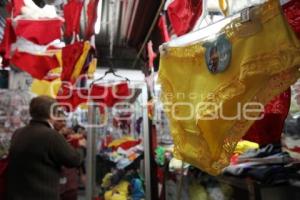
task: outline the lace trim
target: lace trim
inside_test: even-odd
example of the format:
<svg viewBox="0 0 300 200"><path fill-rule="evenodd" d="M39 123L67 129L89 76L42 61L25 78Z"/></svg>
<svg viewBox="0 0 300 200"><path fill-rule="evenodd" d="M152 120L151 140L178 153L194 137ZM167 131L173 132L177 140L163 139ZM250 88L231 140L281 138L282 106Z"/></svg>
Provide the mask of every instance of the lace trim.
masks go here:
<svg viewBox="0 0 300 200"><path fill-rule="evenodd" d="M264 105L268 103L273 97L278 95L285 90L296 81L300 77L300 73L297 66L300 66L300 51L292 47L283 47L272 54L267 54L257 57L251 61L249 60L242 65L243 70L241 75L233 79L232 82L224 86L221 86L211 95L206 98L205 102L213 102L222 103L245 92L245 86L242 81L243 80L250 76L258 74L270 74L271 78L265 89L260 90L252 100L254 102L259 102ZM230 132L230 135L225 138L223 146L219 153L221 157L211 164L213 169L206 169L209 173L214 174L220 173L222 169L228 165L231 156L235 149L236 145L250 127L255 122L244 119L235 123ZM215 110L207 110L204 112L200 110L198 113L198 117L202 117L206 115L211 115ZM258 117L256 112L256 116L252 113L248 113L253 115L253 117Z"/></svg>
<svg viewBox="0 0 300 200"><path fill-rule="evenodd" d="M244 93L246 87L242 81L253 74L270 74L270 79L267 86L260 89L255 97L253 97L252 101L259 102L264 105L269 102L271 98L279 94L295 82L300 77L300 73L296 65L300 65L300 60L299 58L300 52L294 48L290 47L286 47L279 50L270 55L263 55L251 61L244 62L242 75L235 77L230 83L223 85L206 97L205 102L215 102L220 103L225 102L235 97ZM175 145L174 151L177 158L199 167L204 170L213 175L216 175L220 173L224 167L228 166L230 158L238 142L254 122L245 119L237 121L233 126L226 137L222 146L216 154L217 155L221 155L217 158L211 158L207 142L205 140L202 136L201 133L197 136L201 144L196 152L184 152L184 145L188 144L188 140L185 136L184 130L180 127L180 123L173 120L170 113L166 112L170 120L172 136L173 136ZM162 88L162 100L164 104L170 106L174 103L173 99L168 98L165 94L172 94L173 90L171 85L163 73L159 73L159 78ZM204 116L216 111L208 108L207 110L198 112L197 117ZM258 113L248 113L257 118ZM270 66L266 69L261 69L266 66Z"/></svg>
<svg viewBox="0 0 300 200"><path fill-rule="evenodd" d="M244 62L241 65L240 77L238 79L243 80L250 76L260 74L269 74L271 75L279 73L284 70L288 69L291 66L295 66L295 63L300 63L300 50L297 48L290 46L285 45L281 45L278 49L274 49L272 54L266 53L254 56L249 58Z"/></svg>
<svg viewBox="0 0 300 200"><path fill-rule="evenodd" d="M236 122L232 128L229 136L227 136L220 150L220 158L212 163L212 169L206 169L212 174L219 174L223 168L229 165L230 159L234 151L237 144L254 122L244 119L243 120ZM300 75L299 70L294 68L286 72L280 74L270 79L268 86L264 89L258 92L257 95L253 99L253 101L260 102L265 105L275 96L280 94L281 92L285 90L291 85L296 82ZM254 113L250 113L252 117L256 117L259 115Z"/></svg>

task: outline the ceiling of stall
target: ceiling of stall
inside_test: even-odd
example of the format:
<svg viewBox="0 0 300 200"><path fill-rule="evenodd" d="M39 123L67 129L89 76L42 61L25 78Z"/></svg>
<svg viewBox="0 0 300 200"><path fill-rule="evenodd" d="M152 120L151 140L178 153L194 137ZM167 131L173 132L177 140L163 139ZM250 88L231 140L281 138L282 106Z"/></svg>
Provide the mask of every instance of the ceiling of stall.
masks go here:
<svg viewBox="0 0 300 200"><path fill-rule="evenodd" d="M100 65L107 66L110 59L116 68L141 68L143 64L142 58L135 67L133 65L139 51L158 11L161 1L159 0L102 0L101 19L100 33L96 37L96 45L99 53ZM112 54L110 47L113 43ZM114 37L109 37L111 33Z"/></svg>
<svg viewBox="0 0 300 200"><path fill-rule="evenodd" d="M143 53L135 66L133 66L134 62L137 61L137 55L152 24L156 16L159 12L160 4L165 0L100 0L101 5L100 18L100 33L96 35L95 41L99 59L99 67L107 67L112 64L115 68L134 69L140 69L144 67L146 58L144 53ZM43 5L45 2L50 4L57 0L32 0L38 5ZM2 17L6 15L4 7L0 5L0 11ZM154 29L151 33L152 39L156 40L155 37L157 30ZM60 1L68 1L66 0L58 0Z"/></svg>

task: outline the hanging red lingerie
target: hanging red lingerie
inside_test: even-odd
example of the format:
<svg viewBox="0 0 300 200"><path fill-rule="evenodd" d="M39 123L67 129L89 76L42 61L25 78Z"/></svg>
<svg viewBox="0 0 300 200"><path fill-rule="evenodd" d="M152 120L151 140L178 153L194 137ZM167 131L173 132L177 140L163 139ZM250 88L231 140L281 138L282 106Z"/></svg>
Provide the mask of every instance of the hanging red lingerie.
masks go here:
<svg viewBox="0 0 300 200"><path fill-rule="evenodd" d="M107 86L106 86L98 84L95 84L92 86L90 95L94 102L104 104L109 107L113 107L116 103L123 101L128 98L131 94L129 87L127 82L124 82L113 85Z"/></svg>
<svg viewBox="0 0 300 200"><path fill-rule="evenodd" d="M36 55L31 54L24 52L20 52L16 50L12 57L11 61L11 65L12 64L18 68L28 73L34 78L41 80L42 79L47 75L49 71L59 66L58 60L57 60L56 56Z"/></svg>
<svg viewBox="0 0 300 200"><path fill-rule="evenodd" d="M84 104L88 102L89 90L85 88L81 88L73 87L72 85L68 84L63 84L60 89L56 98L58 103L59 103L69 112L75 111L77 107L81 104Z"/></svg>
<svg viewBox="0 0 300 200"><path fill-rule="evenodd" d="M57 39L61 39L61 27L63 22L59 19L52 19L38 20L34 20L18 19L20 20L16 20L16 23L15 32L17 36L22 37L36 44L42 45L46 45L52 42Z"/></svg>
<svg viewBox="0 0 300 200"><path fill-rule="evenodd" d="M168 13L170 21L175 32L177 36L180 36L192 30L202 13L202 0L175 0L169 5L168 9Z"/></svg>
<svg viewBox="0 0 300 200"><path fill-rule="evenodd" d="M72 33L79 34L80 32L80 19L81 13L83 6L83 1L79 0L70 0L64 7L63 9L64 13L65 25L66 29L65 30L65 36L70 37L74 34Z"/></svg>
<svg viewBox="0 0 300 200"><path fill-rule="evenodd" d="M256 121L250 128L246 134L243 139L255 142L261 145L266 145L272 143L279 143L281 140L281 136L283 129L285 120L289 112L291 97L291 92L290 88L275 98L265 106L264 117L260 120Z"/></svg>
<svg viewBox="0 0 300 200"><path fill-rule="evenodd" d="M95 24L97 20L97 12L99 0L90 0L88 4L87 11L87 23L85 35L86 39L89 39L93 34L94 36L95 28Z"/></svg>
<svg viewBox="0 0 300 200"><path fill-rule="evenodd" d="M101 113L103 113L106 106L109 107L113 107L117 103L122 101L128 98L131 93L127 82L123 82L115 85L105 86L97 84L92 85L91 89L81 88L76 88L69 84L63 84L57 96L57 100L61 105L65 107L67 111L74 111L81 104L88 102L89 98L98 104Z"/></svg>
<svg viewBox="0 0 300 200"><path fill-rule="evenodd" d="M76 64L83 52L84 43L82 42L76 42L76 43L69 45L68 45L62 49L62 64L63 68L61 76L61 80L69 82L71 79L72 74Z"/></svg>

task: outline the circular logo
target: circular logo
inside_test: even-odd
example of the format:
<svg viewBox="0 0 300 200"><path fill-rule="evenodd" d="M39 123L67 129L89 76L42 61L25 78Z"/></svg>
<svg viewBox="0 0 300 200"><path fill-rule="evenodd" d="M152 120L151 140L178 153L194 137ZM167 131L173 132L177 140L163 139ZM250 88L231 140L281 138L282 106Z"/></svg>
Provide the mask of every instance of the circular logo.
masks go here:
<svg viewBox="0 0 300 200"><path fill-rule="evenodd" d="M215 40L211 42L207 42L202 45L206 48L205 57L207 66L210 72L214 73L218 73L223 72L227 69L228 65L230 64L232 47L231 44L224 34L222 34Z"/></svg>

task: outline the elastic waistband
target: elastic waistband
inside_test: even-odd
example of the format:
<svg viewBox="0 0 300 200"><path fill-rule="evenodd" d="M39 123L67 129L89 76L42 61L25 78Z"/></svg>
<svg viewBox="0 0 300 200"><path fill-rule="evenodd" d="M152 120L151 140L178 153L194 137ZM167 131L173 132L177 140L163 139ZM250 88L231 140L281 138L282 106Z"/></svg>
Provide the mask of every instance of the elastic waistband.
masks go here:
<svg viewBox="0 0 300 200"><path fill-rule="evenodd" d="M281 8L278 0L270 0L260 5L249 8L250 16L251 18L250 22L242 22L241 16L234 19L229 23L224 26L222 30L218 33L216 35L226 34L228 39L233 42L239 38L247 38L247 36L242 37L238 30L244 29L244 32L249 32L253 31L254 32L247 35L255 35L255 30L249 26L253 25L261 26L269 21L275 17L281 14ZM207 40L203 40L203 42L200 41L195 44L192 44L185 47L170 47L166 49L167 55L178 57L193 57L199 54L204 54L204 47L201 45Z"/></svg>

